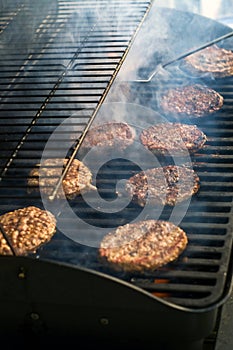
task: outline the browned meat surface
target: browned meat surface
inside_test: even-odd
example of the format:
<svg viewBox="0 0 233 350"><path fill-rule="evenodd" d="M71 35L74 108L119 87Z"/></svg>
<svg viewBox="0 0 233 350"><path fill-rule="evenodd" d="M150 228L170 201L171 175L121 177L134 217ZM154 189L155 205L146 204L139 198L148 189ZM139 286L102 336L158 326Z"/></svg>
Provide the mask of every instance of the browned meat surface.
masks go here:
<svg viewBox="0 0 233 350"><path fill-rule="evenodd" d="M233 75L233 52L229 50L220 47L216 45L212 45L185 58L184 63L185 61L185 68L190 70L192 72L206 73L210 73L216 77L224 77Z"/></svg>
<svg viewBox="0 0 233 350"><path fill-rule="evenodd" d="M41 245L49 241L50 241L56 230L56 220L54 216L49 212L33 206L29 206L29 207L18 209L14 211L6 213L0 216L0 222L7 236L17 255L24 255L30 252L34 252ZM13 254L6 240L0 230L0 255L11 255Z"/></svg>
<svg viewBox="0 0 233 350"><path fill-rule="evenodd" d="M187 154L187 152L193 153L202 148L205 143L207 139L206 135L195 125L191 125L179 123L159 123L155 125L143 130L140 135L140 139L143 145L148 149L157 154L171 155L174 156L178 155Z"/></svg>
<svg viewBox="0 0 233 350"><path fill-rule="evenodd" d="M30 192L34 190L41 191L48 196L51 195L62 173L61 165L65 166L69 160L55 159L49 159L44 161L42 167L36 167L32 169L29 175L28 182L29 189L27 190ZM94 185L91 185L92 178L92 174L88 167L84 165L80 160L74 159L71 164L62 182L63 189L64 193L68 199L71 199L78 195L83 191L87 191L90 189L94 189ZM58 198L62 196L61 190L58 190L57 197Z"/></svg>
<svg viewBox="0 0 233 350"><path fill-rule="evenodd" d="M132 196L133 200L141 206L145 206L147 203L153 205L160 204L173 206L180 202L189 198L199 190L199 178L193 169L183 166L178 166L170 165L162 167L150 169L136 174L129 179L126 184L126 191Z"/></svg>
<svg viewBox="0 0 233 350"><path fill-rule="evenodd" d="M132 272L143 272L148 270L152 271L178 258L185 248L188 242L187 235L182 229L170 222L157 220L146 220L121 226L104 237L100 245L99 250L100 259L116 270L122 270Z"/></svg>
<svg viewBox="0 0 233 350"><path fill-rule="evenodd" d="M110 123L105 123L94 127L89 130L82 144L82 147L87 148L91 148L96 146L107 149L114 149L123 150L133 143L135 136L135 130L130 126L126 123L122 122L108 122Z"/></svg>
<svg viewBox="0 0 233 350"><path fill-rule="evenodd" d="M200 117L204 116L214 112L220 109L223 105L224 99L219 93L212 89L202 85L198 84L189 85L171 88L161 94L160 102L160 107L164 113L169 113L174 114L179 116Z"/></svg>

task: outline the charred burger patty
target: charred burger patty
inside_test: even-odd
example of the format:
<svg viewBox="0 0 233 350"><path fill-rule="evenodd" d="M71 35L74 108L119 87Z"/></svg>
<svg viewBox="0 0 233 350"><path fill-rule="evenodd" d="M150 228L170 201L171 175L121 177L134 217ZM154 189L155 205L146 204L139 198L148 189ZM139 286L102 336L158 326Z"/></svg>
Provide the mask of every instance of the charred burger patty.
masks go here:
<svg viewBox="0 0 233 350"><path fill-rule="evenodd" d="M122 270L132 272L143 272L147 270L152 271L164 265L177 259L186 247L188 241L186 233L180 228L171 222L159 220L147 220L128 224L119 227L105 236L100 243L99 252L100 259L112 267L117 270Z"/></svg>
<svg viewBox="0 0 233 350"><path fill-rule="evenodd" d="M33 206L28 207L19 209L6 213L0 216L0 222L7 236L17 255L24 255L30 252L34 252L40 245L50 241L56 230L56 220L54 216L49 212ZM0 229L0 255L12 255L13 253L5 238Z"/></svg>
<svg viewBox="0 0 233 350"><path fill-rule="evenodd" d="M200 186L199 183L199 178L193 169L183 166L178 166L170 165L159 168L155 168L140 172L130 178L126 184L126 191L131 195L133 200L141 206L146 206L147 200L149 204L158 204L174 206L176 204L190 197L198 191Z"/></svg>
<svg viewBox="0 0 233 350"><path fill-rule="evenodd" d="M109 122L94 127L89 130L86 135L81 146L85 148L99 147L107 149L115 149L124 150L133 143L135 136L135 130L125 122Z"/></svg>
<svg viewBox="0 0 233 350"><path fill-rule="evenodd" d="M214 112L218 110L222 107L223 103L223 97L219 93L212 89L202 85L198 84L183 86L178 87L169 89L161 94L160 103L160 107L165 113L169 113L177 115L185 115L191 117L200 117Z"/></svg>
<svg viewBox="0 0 233 350"><path fill-rule="evenodd" d="M142 144L148 149L156 154L171 155L180 155L184 154L188 152L193 153L202 148L205 143L207 139L206 135L195 125L184 124L180 123L159 123L155 125L143 130L140 135L140 139Z"/></svg>
<svg viewBox="0 0 233 350"><path fill-rule="evenodd" d="M61 175L62 166L66 166L68 159L64 159L64 160L56 158L57 159L46 159L43 163L41 167L36 167L33 169L31 171L28 179L29 193L34 190L38 190L42 191L46 195L50 195L55 187ZM74 159L71 164L62 182L63 190L67 198L71 199L80 194L82 191L86 191L95 187L91 184L92 178L92 174L88 167L82 162L77 159ZM58 191L57 198L61 197L61 191Z"/></svg>
<svg viewBox="0 0 233 350"><path fill-rule="evenodd" d="M185 58L184 63L184 68L190 70L191 72L204 73L210 73L216 77L224 77L233 75L233 52L229 50L220 47L216 45L212 45Z"/></svg>

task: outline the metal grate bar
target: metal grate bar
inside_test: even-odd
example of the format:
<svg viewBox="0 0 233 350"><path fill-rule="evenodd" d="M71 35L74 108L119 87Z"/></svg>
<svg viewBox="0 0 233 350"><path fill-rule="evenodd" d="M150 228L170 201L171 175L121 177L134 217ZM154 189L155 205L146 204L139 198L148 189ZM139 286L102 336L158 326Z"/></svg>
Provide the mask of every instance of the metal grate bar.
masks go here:
<svg viewBox="0 0 233 350"><path fill-rule="evenodd" d="M0 163L2 173L0 185L0 214L27 205L41 205L40 193L28 191L27 180L31 169L39 163L46 143L52 132L68 117L75 114L76 139L84 138L85 134L109 90L131 45L133 38L149 8L150 1L101 1L101 7L96 6L96 1L80 1L58 1L58 9L52 8L49 14L41 17L34 33L34 37L26 51L21 48L16 53L12 46L0 56L0 142L1 146ZM208 120L199 120L198 125L209 137L206 146L192 158L194 167L200 177L201 185L199 192L193 197L189 207L180 225L187 233L190 242L182 256L175 262L144 276L113 272L99 262L96 249L76 244L68 239L58 230L53 240L36 252L38 258L52 260L90 268L117 276L139 287L177 304L199 308L214 303L220 298L227 276L227 269L230 259L232 212L233 137L231 104L233 99L231 93L233 82L231 78L227 82L213 83L224 96L225 102L223 109ZM137 217L140 210L135 203L130 203L126 211L110 214L101 213L87 205L81 196L69 202L75 213L89 223L98 227L109 228L114 221L116 226L122 225ZM113 175L118 179L128 178L138 171L138 167L123 158L112 161L102 172L97 184L100 194L114 206L110 201L116 197ZM152 97L158 86L152 83L146 87L135 85L130 87L132 98L129 102L138 101L144 105L157 109ZM67 141L72 134L73 124L68 124L66 132L62 132L59 137L62 142L50 152L55 156L64 149L63 141ZM64 225L71 224L74 236L76 231L75 225L67 213L60 213L59 217ZM161 215L161 219L169 219L172 209L166 207ZM78 154L79 143L75 143L70 152L74 158ZM91 24L90 29L81 18L89 19ZM3 31L2 36L10 29L13 22Z"/></svg>
<svg viewBox="0 0 233 350"><path fill-rule="evenodd" d="M16 111L16 105L20 107L20 111L28 111L33 113L31 123L26 129L23 136L19 139L18 143L1 173L1 177L4 177L13 160L16 158L19 151L25 142L33 127L38 121L44 111L49 108L52 103L52 110L60 109L60 94L56 95L56 93L64 79L71 71L76 70L83 77L87 77L98 76L97 71L100 71L101 76L106 76L106 83L110 81L132 37L132 33L135 31L148 7L149 2L140 4L143 5L142 10L132 2L126 3L125 1L123 8L126 5L132 4L128 15L124 12L117 17L123 22L129 20L129 13L131 16L132 26L127 36L119 30L116 34L112 35L110 27L108 31L104 29L98 30L97 28L103 24L108 25L110 14L112 18L116 13L115 4L121 7L123 2L108 2L107 11L101 11L101 20L99 14L95 16L86 11L92 3L85 3L85 6L81 5L84 10L83 15L93 17L94 21L91 27L86 27L84 31L81 24L81 36L79 32L78 42L80 46L72 55L64 60L64 53L59 57L56 55L48 59L43 56L51 42L65 40L64 35L60 36L59 34L64 27L63 22L58 22L58 27L51 26L55 35L48 34L48 28L44 29L46 36L49 35L49 40L42 39L46 41L46 46L41 49L38 56L31 52L27 59L20 63L16 60L7 65L8 73L3 69L3 78L7 79L7 74L9 74L9 68L13 68L15 75L12 81L12 74L8 75L9 85L2 97L1 102L2 111ZM42 75L44 72L51 75L51 69L55 70L56 80L52 82L49 91L45 94L41 94L37 97L29 95L25 104L25 94L21 96L16 94L12 94L12 90L21 83L20 79L28 80L28 76L32 77L30 72ZM82 50L88 43L96 43L96 39L101 46L101 42L111 44L117 42L125 45L124 49L118 57L108 57L105 52L100 57L92 56L85 58L79 56ZM80 109L95 109L99 101L103 95L103 90L101 93L95 92L93 98L89 95L82 99L81 95L74 97L71 107L67 106L65 110ZM68 15L65 26L69 28L72 24L76 23L75 17L72 12L71 19L71 23ZM80 10L80 3L72 3L72 9ZM41 24L36 34L43 32L43 25ZM63 103L70 103L66 97L67 96L63 96ZM58 100L58 107L56 107L56 100ZM101 1L101 10L104 4ZM55 64L61 60L63 63ZM43 82L39 81L42 87ZM71 6L69 2L67 6ZM69 36L69 32L65 32ZM42 38L39 38L40 43ZM17 69L20 64L18 72Z"/></svg>

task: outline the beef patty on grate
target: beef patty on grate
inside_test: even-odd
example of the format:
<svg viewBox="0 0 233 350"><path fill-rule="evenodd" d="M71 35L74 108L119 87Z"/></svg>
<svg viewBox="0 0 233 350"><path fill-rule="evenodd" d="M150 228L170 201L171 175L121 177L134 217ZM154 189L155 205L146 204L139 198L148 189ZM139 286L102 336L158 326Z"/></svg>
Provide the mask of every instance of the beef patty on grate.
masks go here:
<svg viewBox="0 0 233 350"><path fill-rule="evenodd" d="M212 89L207 87L200 84L194 84L192 85L188 85L171 88L161 93L159 102L161 110L165 113L172 114L176 116L201 117L209 114L214 112L218 110L222 107L224 99L219 93Z"/></svg>
<svg viewBox="0 0 233 350"><path fill-rule="evenodd" d="M182 65L184 69L188 70L192 73L210 73L216 77L225 77L233 75L233 52L229 50L220 47L216 45L213 45L206 48L186 57Z"/></svg>
<svg viewBox="0 0 233 350"><path fill-rule="evenodd" d="M136 174L127 180L125 187L127 192L131 195L133 200L141 206L145 206L147 202L152 205L156 204L173 206L189 198L199 190L200 185L198 176L194 170L186 166L180 166L170 165L158 168L149 169Z"/></svg>
<svg viewBox="0 0 233 350"><path fill-rule="evenodd" d="M143 272L148 270L152 271L164 265L177 259L186 247L188 242L186 233L180 228L171 222L159 220L146 220L128 224L119 227L105 236L100 243L99 252L100 259L114 269L118 270L122 270L130 272Z"/></svg>
<svg viewBox="0 0 233 350"><path fill-rule="evenodd" d="M148 149L154 153L158 154L176 156L189 153L194 153L198 150L201 149L207 140L206 136L196 125L192 125L179 123L173 123L169 122L167 123L159 123L148 128L143 130L140 135L140 139L143 145Z"/></svg>
<svg viewBox="0 0 233 350"><path fill-rule="evenodd" d="M4 214L0 216L0 222L9 240L17 255L24 255L30 252L35 252L38 247L43 244L51 240L56 230L56 220L54 216L49 212L33 206L23 208L19 209ZM12 255L13 253L5 238L0 229L0 255Z"/></svg>
<svg viewBox="0 0 233 350"><path fill-rule="evenodd" d="M133 143L135 138L135 130L131 126L124 122L109 122L107 123L101 124L89 129L83 141L82 146L84 148L91 148L96 146L99 148L107 150L112 149L121 150L121 151L125 149Z"/></svg>
<svg viewBox="0 0 233 350"><path fill-rule="evenodd" d="M69 159L64 159L64 160L55 158L57 159L48 159L44 161L42 167L36 167L29 172L28 183L28 189L29 193L34 190L39 190L46 195L51 195L59 179L61 170L61 164L66 165ZM71 199L78 195L82 192L87 191L91 189L97 189L91 184L92 178L92 174L88 167L82 162L77 159L74 159L71 164L62 182L63 189L65 194L68 199ZM58 189L57 198L62 197L61 193Z"/></svg>

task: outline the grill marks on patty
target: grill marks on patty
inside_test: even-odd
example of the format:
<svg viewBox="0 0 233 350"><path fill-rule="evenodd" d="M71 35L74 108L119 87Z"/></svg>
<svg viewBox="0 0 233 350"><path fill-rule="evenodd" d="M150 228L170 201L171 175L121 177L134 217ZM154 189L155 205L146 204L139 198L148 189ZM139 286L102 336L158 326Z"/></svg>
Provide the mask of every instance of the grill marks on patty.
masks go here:
<svg viewBox="0 0 233 350"><path fill-rule="evenodd" d="M160 103L160 107L165 113L169 113L177 115L185 115L191 117L200 117L214 112L220 109L223 105L224 99L219 93L212 89L202 85L198 84L193 84L195 85L190 85L177 87L169 89L162 93L159 103Z"/></svg>
<svg viewBox="0 0 233 350"><path fill-rule="evenodd" d="M148 149L156 154L169 155L175 156L185 154L188 152L193 153L202 148L205 143L207 139L206 135L195 125L184 124L180 123L160 123L143 130L140 135L140 139L142 144Z"/></svg>
<svg viewBox="0 0 233 350"><path fill-rule="evenodd" d="M194 171L194 170L184 166L176 166L170 165L159 168L155 168L140 172L130 178L126 183L126 191L131 195L133 200L141 206L145 206L148 202L150 205L159 204L173 206L189 198L199 190L200 185L198 175Z"/></svg>
<svg viewBox="0 0 233 350"><path fill-rule="evenodd" d="M216 45L212 45L204 49L189 56L184 59L184 67L192 72L203 73L210 73L216 77L225 77L233 75L233 52L229 50L220 47Z"/></svg>
<svg viewBox="0 0 233 350"><path fill-rule="evenodd" d="M99 252L100 259L116 270L122 270L130 272L143 272L148 270L152 271L164 265L177 259L187 246L188 241L186 233L181 228L170 222L159 220L146 220L141 222L127 224L119 227L105 236L100 243Z"/></svg>
<svg viewBox="0 0 233 350"><path fill-rule="evenodd" d="M96 126L92 128L87 132L86 136L83 141L82 147L87 148L98 147L105 148L106 150L110 149L114 149L123 150L125 149L133 143L135 138L135 130L125 122L109 122Z"/></svg>
<svg viewBox="0 0 233 350"><path fill-rule="evenodd" d="M30 252L35 252L38 247L43 244L51 240L56 230L56 220L54 216L49 212L33 206L28 207L19 209L7 213L0 216L0 222L13 248L17 255L25 255ZM5 238L0 229L0 255L12 255L13 253Z"/></svg>
<svg viewBox="0 0 233 350"><path fill-rule="evenodd" d="M36 168L32 169L29 175L28 181L29 191L30 192L34 189L42 191L46 195L51 195L61 175L61 169L62 165L66 166L68 159L47 159L42 164L41 168ZM88 167L82 162L77 159L74 159L71 164L62 182L63 190L65 194L68 199L72 199L83 191L87 191L96 188L91 184L92 178L92 174ZM62 197L62 191L58 189L57 198Z"/></svg>

